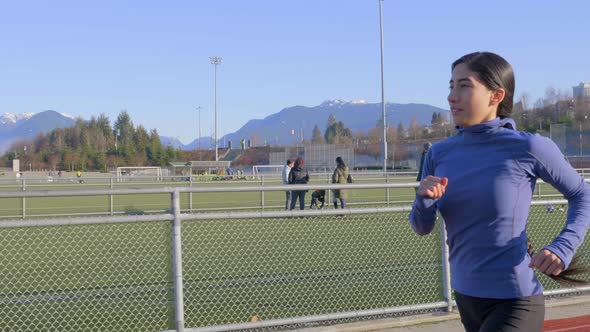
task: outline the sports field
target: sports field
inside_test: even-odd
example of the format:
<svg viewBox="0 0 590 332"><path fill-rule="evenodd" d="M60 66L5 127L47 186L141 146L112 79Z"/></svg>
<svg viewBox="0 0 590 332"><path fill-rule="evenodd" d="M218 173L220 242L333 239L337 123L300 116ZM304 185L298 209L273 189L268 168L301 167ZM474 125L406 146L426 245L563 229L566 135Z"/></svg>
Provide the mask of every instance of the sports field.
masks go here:
<svg viewBox="0 0 590 332"><path fill-rule="evenodd" d="M245 193L223 192L192 193L192 211L238 210L246 210L259 209L263 206L267 209L279 209L284 207L284 192L271 191L265 192L263 198L261 193L253 191ZM110 196L72 196L70 197L58 197L26 198L26 216L61 214L96 213L110 213ZM113 196L113 213L122 213L130 211L163 212L170 209L170 194L146 194L142 195L127 195ZM243 180L189 183L185 181L181 182L134 183L130 182L120 183L115 183L112 188L186 187L190 185L194 187L245 186L264 186L281 185L280 181L276 179L269 181L262 181ZM387 196L386 189L359 189L351 192L350 197L350 203L357 205L386 205ZM39 182L27 185L26 190L73 190L106 189L110 188L109 183L68 183L64 184L56 183L50 184ZM0 217L17 217L22 215L22 200L18 198L9 198L0 200ZM395 201L411 201L415 191L411 188L388 189L391 204ZM191 206L189 200L191 196L187 193L181 195L181 208L188 211ZM19 185L12 184L0 188L5 191L22 191ZM367 179L358 183L380 183L378 179ZM313 179L312 184L326 184L327 180ZM308 206L311 199L311 193L307 194L306 201ZM406 178L394 180L400 182L412 182Z"/></svg>
<svg viewBox="0 0 590 332"><path fill-rule="evenodd" d="M254 314L265 320L443 301L440 235L438 228L429 236L419 237L412 232L407 221L407 212L388 212L329 217L187 220L182 223L183 275L185 290L185 327L193 327L245 322ZM171 227L169 221L154 222L68 226L0 228L0 317L0 331L159 331L174 328ZM530 234L534 244L541 247L560 231L566 210L547 213L544 206L534 206L531 215ZM228 202L246 208L260 204L260 193L193 194L193 209L197 203L204 207L222 207ZM169 209L170 195L162 195L124 196L114 198L130 200L116 205L122 208L131 203L136 209L157 206L161 209ZM353 190L351 201L375 201L385 199L384 190ZM86 201L91 205L95 200L80 196L52 202L55 207ZM264 197L279 208L283 201L283 192L267 192ZM413 189L390 189L390 197L413 196ZM37 199L39 206L47 203L41 199L28 198L27 207ZM581 252L590 260L589 246L585 244ZM102 196L100 208L108 207L108 199ZM552 282L542 279L547 288L557 287ZM185 195L183 208L189 205Z"/></svg>
<svg viewBox="0 0 590 332"><path fill-rule="evenodd" d="M238 210L244 211L266 209L281 209L284 205L284 192L268 191L263 193L254 192L231 192L183 193L181 197L181 210L196 212ZM26 217L57 215L95 214L110 214L111 208L110 196L83 196L26 198L25 213ZM414 188L371 189L356 189L350 192L349 203L351 207L384 206L410 204L414 197ZM156 213L170 211L170 194L142 194L140 195L123 195L113 196L112 210L114 214L146 212ZM280 180L276 178L266 180L242 180L197 182L189 183L185 181L165 182L132 182L114 183L112 188L188 187L253 186L251 187L281 185ZM28 182L25 189L34 191L67 190L109 189L112 185L105 179L95 180L80 184L72 182L58 183L48 183L42 179ZM0 201L0 218L17 218L23 215L22 198L5 198ZM14 182L2 181L0 185L0 191L22 191L22 186ZM354 183L383 183L383 178L357 176ZM414 177L395 177L387 179L389 183L410 183L414 181ZM541 194L546 195L557 195L556 191L548 185L543 185ZM311 184L327 184L328 180L320 176L312 177ZM311 198L311 192L306 195L306 207L308 209ZM326 198L327 205L332 205L328 198L329 192Z"/></svg>

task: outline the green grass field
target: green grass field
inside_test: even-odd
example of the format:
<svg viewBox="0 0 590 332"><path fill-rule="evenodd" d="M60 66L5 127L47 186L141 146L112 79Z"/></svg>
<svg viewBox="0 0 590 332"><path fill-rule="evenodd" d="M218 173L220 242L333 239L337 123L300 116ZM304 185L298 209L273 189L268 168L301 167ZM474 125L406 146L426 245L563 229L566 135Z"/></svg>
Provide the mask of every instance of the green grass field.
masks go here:
<svg viewBox="0 0 590 332"><path fill-rule="evenodd" d="M192 193L192 211L209 211L231 209L247 210L260 209L264 203L265 209L281 209L284 205L284 192L270 191L264 193L264 200L259 192L244 192L240 193L230 192ZM37 216L59 214L102 213L110 213L110 196L71 196L69 197L56 197L26 198L26 215L30 217ZM170 194L144 194L142 195L118 195L113 197L113 212L118 213L123 213L127 211L144 211L163 212L170 209ZM351 191L349 201L354 205L372 205L376 202L386 202L386 189L358 189ZM109 185L70 184L66 185L54 184L35 184L27 186L27 190L64 190L97 189L108 189ZM8 198L0 200L0 218L17 218L22 215L22 198ZM193 187L246 186L259 186L261 182L247 181L218 181L220 182L194 183ZM410 188L392 189L389 190L391 205L395 201L411 201L414 196L414 190ZM188 186L187 182L175 182L156 184L126 183L118 184L114 188L143 188L171 186ZM188 193L182 193L181 198L181 207L184 211L189 210L190 206ZM0 190L9 191L21 191L18 186L5 186ZM306 202L307 208L311 200L311 193L307 193ZM268 186L281 184L268 181L263 184ZM358 183L378 183L375 179ZM326 183L316 179L311 183L318 184Z"/></svg>
<svg viewBox="0 0 590 332"><path fill-rule="evenodd" d="M412 234L405 221L405 213L384 215L364 215L356 217L184 221L183 244L186 326L202 326L246 321L253 312L267 319L439 301L441 296L439 244L437 235L421 238ZM108 330L143 331L159 331L171 327L171 236L169 222L156 223L0 229L3 245L0 258L0 288L2 292L0 314L3 318L0 327L12 331L41 330L45 331L102 330L103 321L119 326Z"/></svg>
<svg viewBox="0 0 590 332"><path fill-rule="evenodd" d="M224 192L192 193L192 212L200 212L223 210L239 210L243 211L265 209L281 209L284 205L284 192L266 191L263 198L260 192ZM66 215L92 213L109 214L111 210L109 196L72 196L68 197L56 197L26 198L25 207L25 213L27 217L55 215ZM351 207L387 206L387 191L389 194L389 205L398 205L400 201L407 205L414 199L414 188L392 188L388 189L355 189L350 192L349 203ZM113 197L113 212L116 214L141 211L150 212L164 212L170 210L170 194L143 194L141 195L117 195ZM101 184L87 184L34 183L26 186L26 190L68 190L109 189L109 184L105 181ZM0 218L17 218L23 215L21 198L7 198L0 200ZM125 183L115 183L114 188L189 187L188 182L151 183L147 184L127 182ZM262 183L256 181L219 181L215 182L194 182L193 187L246 186L258 186ZM190 199L191 195L184 192L181 196L181 209L185 212L191 208ZM354 183L382 183L383 179L357 177ZM4 184L0 186L0 191L22 191L20 187L15 184ZM543 195L558 194L556 190L544 184L542 191ZM412 178L390 178L391 183L403 183L412 182ZM326 179L314 178L311 183L320 185L327 183ZM265 186L280 185L279 180L263 182ZM311 201L311 191L306 196L306 209ZM325 202L330 206L331 202Z"/></svg>
<svg viewBox="0 0 590 332"><path fill-rule="evenodd" d="M264 320L443 301L440 236L438 228L429 236L421 237L414 234L408 224L406 211L394 213L323 217L216 220L189 220L182 222L183 275L185 290L185 327L193 327L246 322L253 313ZM170 221L137 223L42 227L0 228L0 326L0 331L159 331L174 328ZM108 205L108 197L79 197L67 198L28 198L27 207L70 213L90 211L89 206L103 212ZM532 210L529 231L532 241L539 248L548 243L561 230L566 211L546 212L544 206L534 206ZM231 206L247 209L260 204L260 193L193 194L193 209ZM137 209L169 209L170 197L166 194L114 197L119 212L130 206ZM385 198L384 190L353 190L351 201L368 203ZM284 192L267 192L264 205L282 206ZM390 189L391 198L413 196L413 189ZM586 243L580 251L590 264L590 246ZM543 282L549 290L558 286L544 277ZM10 204L2 199L2 207L20 203L20 198ZM183 208L188 208L188 194L183 196Z"/></svg>
<svg viewBox="0 0 590 332"><path fill-rule="evenodd" d="M188 327L246 321L248 314L255 313L266 319L319 314L440 301L442 297L440 266L441 258L437 235L420 238L413 234L407 223L407 213L348 216L344 218L311 218L216 221L198 221L185 223L184 265L186 269Z"/></svg>

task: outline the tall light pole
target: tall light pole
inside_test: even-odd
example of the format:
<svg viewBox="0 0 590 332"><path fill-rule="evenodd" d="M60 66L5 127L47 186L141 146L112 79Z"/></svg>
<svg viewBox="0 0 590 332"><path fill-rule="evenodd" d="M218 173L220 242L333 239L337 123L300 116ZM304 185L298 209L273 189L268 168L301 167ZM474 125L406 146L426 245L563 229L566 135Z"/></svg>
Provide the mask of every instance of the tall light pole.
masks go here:
<svg viewBox="0 0 590 332"><path fill-rule="evenodd" d="M579 125L579 146L580 152L579 150L579 155L582 156L582 120L580 120ZM584 120L588 119L587 118L587 115L584 115Z"/></svg>
<svg viewBox="0 0 590 332"><path fill-rule="evenodd" d="M215 74L214 87L214 105L215 121L214 119L215 125L214 139L215 143L215 161L218 161L218 149L217 128L217 66L221 64L222 57L221 59L221 57L213 56L215 57L210 57L211 64L213 64L215 69L214 70Z"/></svg>
<svg viewBox="0 0 590 332"><path fill-rule="evenodd" d="M115 133L116 142L115 140L116 155L118 156L118 136L120 136L120 129L117 129Z"/></svg>
<svg viewBox="0 0 590 332"><path fill-rule="evenodd" d="M201 134L201 111L202 107L200 106L196 107L196 108L198 112L198 136L197 141L198 150L201 150L201 140L200 142Z"/></svg>
<svg viewBox="0 0 590 332"><path fill-rule="evenodd" d="M384 84L384 62L383 41L382 4L383 0L379 0L380 24L380 39L381 61L381 86L382 104L383 138L383 171L386 172L387 170L387 141L386 136L387 132L386 111L385 107Z"/></svg>

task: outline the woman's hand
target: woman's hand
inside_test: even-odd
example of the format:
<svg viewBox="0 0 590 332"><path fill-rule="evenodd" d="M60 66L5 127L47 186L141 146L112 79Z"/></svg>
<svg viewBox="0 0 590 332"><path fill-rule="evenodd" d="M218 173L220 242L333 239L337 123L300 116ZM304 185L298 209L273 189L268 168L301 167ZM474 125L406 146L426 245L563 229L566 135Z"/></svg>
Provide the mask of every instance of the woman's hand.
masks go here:
<svg viewBox="0 0 590 332"><path fill-rule="evenodd" d="M448 178L442 177L428 176L421 181L417 192L420 196L429 198L433 199L437 199L443 196L445 192L448 182Z"/></svg>
<svg viewBox="0 0 590 332"><path fill-rule="evenodd" d="M542 251L533 257L528 267L534 267L539 271L548 275L552 275L556 276L560 274L565 268L565 266L561 259L550 251L544 248Z"/></svg>

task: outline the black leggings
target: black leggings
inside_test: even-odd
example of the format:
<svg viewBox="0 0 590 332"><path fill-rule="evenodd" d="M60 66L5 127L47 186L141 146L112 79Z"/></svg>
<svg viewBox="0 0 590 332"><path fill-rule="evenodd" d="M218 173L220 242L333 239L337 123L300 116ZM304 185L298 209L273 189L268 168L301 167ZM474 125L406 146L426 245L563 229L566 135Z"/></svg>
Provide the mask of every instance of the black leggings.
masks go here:
<svg viewBox="0 0 590 332"><path fill-rule="evenodd" d="M538 332L542 331L545 312L544 296L542 294L526 297L511 299L493 299L473 297L465 295L455 292L455 296L462 322L467 332Z"/></svg>

